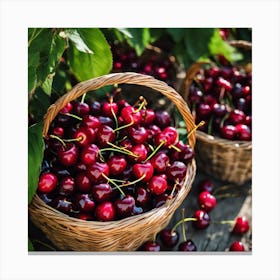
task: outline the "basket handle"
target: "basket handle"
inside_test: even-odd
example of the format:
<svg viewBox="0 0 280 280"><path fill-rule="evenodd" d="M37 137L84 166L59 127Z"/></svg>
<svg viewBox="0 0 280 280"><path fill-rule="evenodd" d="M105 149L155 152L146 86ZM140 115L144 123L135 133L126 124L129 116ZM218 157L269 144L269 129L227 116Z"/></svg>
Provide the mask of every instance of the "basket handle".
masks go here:
<svg viewBox="0 0 280 280"><path fill-rule="evenodd" d="M169 86L164 82L158 80L150 76L131 72L126 72L124 73L113 73L105 75L82 82L79 83L72 88L69 92L65 94L61 97L53 104L49 107L44 117L43 132L43 137L46 138L48 133L49 128L51 123L59 112L67 103L72 101L83 95L85 93L89 91L95 90L108 85L121 84L125 83L139 85L148 87L157 91L161 93L171 100L175 104L182 116L186 124L187 130L188 131L195 129L195 123L187 104L179 93L176 92L176 90ZM194 149L196 138L195 133L193 133L188 137L189 145Z"/></svg>

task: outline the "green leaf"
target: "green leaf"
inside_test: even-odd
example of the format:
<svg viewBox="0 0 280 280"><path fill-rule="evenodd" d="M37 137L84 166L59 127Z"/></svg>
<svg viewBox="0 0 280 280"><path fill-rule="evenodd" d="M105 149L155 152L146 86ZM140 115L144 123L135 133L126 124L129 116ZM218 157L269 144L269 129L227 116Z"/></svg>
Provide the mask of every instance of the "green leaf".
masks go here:
<svg viewBox="0 0 280 280"><path fill-rule="evenodd" d="M54 79L54 74L49 74L46 79L42 84L42 88L45 93L50 96L52 89L53 77Z"/></svg>
<svg viewBox="0 0 280 280"><path fill-rule="evenodd" d="M28 92L30 92L36 87L36 83L37 79L36 70L39 64L39 52L34 52L36 53L30 53L28 57Z"/></svg>
<svg viewBox="0 0 280 280"><path fill-rule="evenodd" d="M128 28L128 30L133 37L132 38L128 38L127 41L130 46L134 48L138 56L140 56L143 52L147 46L151 41L150 31L149 28Z"/></svg>
<svg viewBox="0 0 280 280"><path fill-rule="evenodd" d="M95 28L87 28L83 29L77 29L80 36L86 44L93 52L92 54L81 52L71 43L67 53L68 55L70 68L78 80L81 81L106 74L110 72L112 67L112 55L109 44L107 42L103 34L99 29Z"/></svg>
<svg viewBox="0 0 280 280"><path fill-rule="evenodd" d="M208 53L209 52L208 47L209 42L214 32L214 28L186 28L185 31L185 46L188 53L190 57L193 61L195 61L200 57Z"/></svg>
<svg viewBox="0 0 280 280"><path fill-rule="evenodd" d="M30 203L34 194L35 194L37 188L38 180L40 173L41 166L43 158L43 153L44 145L42 135L42 126L43 128L42 122L36 124L29 127L28 130L28 203Z"/></svg>
<svg viewBox="0 0 280 280"><path fill-rule="evenodd" d="M89 54L93 54L93 51L89 48L87 44L83 39L77 29L66 29L64 32L65 34L77 49L78 50L81 52L87 53Z"/></svg>
<svg viewBox="0 0 280 280"><path fill-rule="evenodd" d="M174 42L178 43L183 41L185 34L185 29L183 28L167 28L167 33L169 33L173 39L174 41Z"/></svg>
<svg viewBox="0 0 280 280"><path fill-rule="evenodd" d="M119 31L123 34L128 38L132 38L133 36L128 29L129 28L117 28L115 29Z"/></svg>
<svg viewBox="0 0 280 280"><path fill-rule="evenodd" d="M30 239L28 239L28 251L34 251L34 248L32 243Z"/></svg>
<svg viewBox="0 0 280 280"><path fill-rule="evenodd" d="M233 47L223 40L220 35L218 29L216 29L209 43L209 50L211 54L212 55L216 56L214 55L220 54L224 55L228 61L232 62L240 60L243 58L242 54L238 52L236 48Z"/></svg>

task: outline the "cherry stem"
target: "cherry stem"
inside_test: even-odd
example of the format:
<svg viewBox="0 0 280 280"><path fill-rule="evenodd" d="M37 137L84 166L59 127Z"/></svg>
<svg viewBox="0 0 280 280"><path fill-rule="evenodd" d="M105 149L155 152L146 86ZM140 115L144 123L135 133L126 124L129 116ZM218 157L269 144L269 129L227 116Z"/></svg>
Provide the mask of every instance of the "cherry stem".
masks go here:
<svg viewBox="0 0 280 280"><path fill-rule="evenodd" d="M181 220L176 223L173 227L171 231L171 232L175 231L178 226L184 222L195 221L197 221L197 218L185 218Z"/></svg>
<svg viewBox="0 0 280 280"><path fill-rule="evenodd" d="M139 156L133 153L129 150L123 147L119 147L119 146L112 144L114 143L108 142L106 143L114 148L118 151L122 151L127 152L125 153L134 157L138 157ZM107 149L109 149L108 147Z"/></svg>
<svg viewBox="0 0 280 280"><path fill-rule="evenodd" d="M112 180L103 173L102 172L102 176L106 179L118 189L123 196L125 196L125 194L122 190L120 186L118 185Z"/></svg>
<svg viewBox="0 0 280 280"><path fill-rule="evenodd" d="M136 113L140 111L141 109L147 105L147 102L143 96L140 96L139 99L141 102L141 103L138 109L134 111Z"/></svg>
<svg viewBox="0 0 280 280"><path fill-rule="evenodd" d="M225 88L223 87L222 86L219 96L219 100L221 104L224 99L225 92Z"/></svg>
<svg viewBox="0 0 280 280"><path fill-rule="evenodd" d="M53 135L51 134L49 137L57 140L61 142L64 147L66 147L66 145L64 141L58 137L59 136Z"/></svg>
<svg viewBox="0 0 280 280"><path fill-rule="evenodd" d="M213 120L213 116L211 116L209 122L208 126L207 133L211 135L212 133L212 128Z"/></svg>
<svg viewBox="0 0 280 280"><path fill-rule="evenodd" d="M213 221L211 222L218 224L216 223L223 224L228 224L233 225L235 222L235 220L223 220L219 221Z"/></svg>
<svg viewBox="0 0 280 280"><path fill-rule="evenodd" d="M130 182L129 182L125 184L120 185L120 187L123 187L135 184L143 180L146 176L146 174L143 174L141 177L134 181Z"/></svg>
<svg viewBox="0 0 280 280"><path fill-rule="evenodd" d="M175 150L180 153L181 151L182 153L181 149L180 149L177 147L173 145L170 145L169 148L173 148Z"/></svg>
<svg viewBox="0 0 280 280"><path fill-rule="evenodd" d="M177 179L170 194L171 199L173 196L173 194L178 184L178 180Z"/></svg>
<svg viewBox="0 0 280 280"><path fill-rule="evenodd" d="M220 125L221 128L224 124L225 120L229 117L229 113L225 114L225 115L222 119Z"/></svg>
<svg viewBox="0 0 280 280"><path fill-rule="evenodd" d="M240 197L240 193L236 193L238 194L224 194L216 195L215 197L218 199L226 198L231 197Z"/></svg>
<svg viewBox="0 0 280 280"><path fill-rule="evenodd" d="M183 240L186 241L186 236L184 224L184 220L185 208L182 208L182 228Z"/></svg>
<svg viewBox="0 0 280 280"><path fill-rule="evenodd" d="M101 153L105 151L112 151L122 153L127 155L131 155L132 157L132 154L127 152L124 150L112 148L104 148L98 151Z"/></svg>
<svg viewBox="0 0 280 280"><path fill-rule="evenodd" d="M229 189L234 187L235 189L236 186L232 184L227 184L229 185L224 185L216 188L213 192L212 194L214 195L220 191Z"/></svg>
<svg viewBox="0 0 280 280"><path fill-rule="evenodd" d="M65 115L70 116L79 120L82 121L82 118L76 115L69 113L62 113Z"/></svg>
<svg viewBox="0 0 280 280"><path fill-rule="evenodd" d="M124 128L126 128L133 125L134 123L133 119L132 122L131 122L128 124L122 126L115 129L114 128L114 132L118 131Z"/></svg>
<svg viewBox="0 0 280 280"><path fill-rule="evenodd" d="M78 142L82 141L84 137L83 136L79 136L81 137L70 139L63 139L64 142L73 142L78 141Z"/></svg>
<svg viewBox="0 0 280 280"><path fill-rule="evenodd" d="M159 149L166 143L166 140L164 140L155 148L157 149L153 149L155 150L148 156L144 162L145 163L156 154Z"/></svg>
<svg viewBox="0 0 280 280"><path fill-rule="evenodd" d="M205 121L200 121L200 123L193 128L187 135L187 138L189 138L191 134L195 132L199 127L204 125L205 123Z"/></svg>
<svg viewBox="0 0 280 280"><path fill-rule="evenodd" d="M112 106L111 107L111 112L115 121L116 127L117 130L118 128L118 121L115 113L113 109L112 110ZM113 102L113 97L110 97L109 101L111 105L112 105Z"/></svg>
<svg viewBox="0 0 280 280"><path fill-rule="evenodd" d="M85 98L86 94L85 92L82 96L81 103L84 103Z"/></svg>

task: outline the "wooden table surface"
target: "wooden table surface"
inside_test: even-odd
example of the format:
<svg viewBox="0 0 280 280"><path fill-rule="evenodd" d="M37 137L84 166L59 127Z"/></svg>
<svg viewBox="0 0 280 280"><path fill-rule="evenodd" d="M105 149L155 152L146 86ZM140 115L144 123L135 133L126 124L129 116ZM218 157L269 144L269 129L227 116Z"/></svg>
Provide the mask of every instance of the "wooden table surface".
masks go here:
<svg viewBox="0 0 280 280"><path fill-rule="evenodd" d="M210 225L206 229L200 230L194 229L190 222L185 223L186 235L187 239L191 239L196 244L198 252L223 252L227 251L231 243L236 240L241 240L245 247L246 251L252 252L252 231L250 225L250 230L245 234L241 235L233 234L231 231L231 226L228 224L222 224L218 221L227 220L233 220L238 216L244 215L249 221L251 225L251 181L241 186L232 186L223 190L223 188L216 194L217 200L217 205L209 214L211 221ZM225 185L226 183L212 178L198 169L190 192L180 207L176 211L168 227L170 228L177 222L182 219L182 208L185 207L185 217L191 217L198 208L197 199L199 192L198 186L200 181L204 179L209 179L213 181L214 185L214 191L220 187ZM34 251L53 251L58 250L44 235L41 231L34 226L30 221L29 223L29 238L33 241ZM162 251L177 251L178 246L171 249L167 249L162 246ZM178 230L180 237L179 242L183 241L182 231L179 225Z"/></svg>

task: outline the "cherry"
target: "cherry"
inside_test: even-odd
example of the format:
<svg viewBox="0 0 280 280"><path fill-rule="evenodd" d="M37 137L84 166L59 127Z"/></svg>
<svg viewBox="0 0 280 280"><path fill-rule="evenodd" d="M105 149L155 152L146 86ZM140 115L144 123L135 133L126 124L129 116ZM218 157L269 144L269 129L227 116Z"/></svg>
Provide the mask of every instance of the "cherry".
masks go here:
<svg viewBox="0 0 280 280"><path fill-rule="evenodd" d="M100 102L98 101L91 101L89 104L90 109L90 113L95 116L99 116L101 113L101 108L102 106Z"/></svg>
<svg viewBox="0 0 280 280"><path fill-rule="evenodd" d="M221 136L226 139L233 140L236 138L237 130L235 126L231 125L226 125L220 128L220 130Z"/></svg>
<svg viewBox="0 0 280 280"><path fill-rule="evenodd" d="M71 143L69 143L65 145L67 146L61 148L58 152L58 159L61 164L65 166L73 166L77 161L79 154L78 149L75 144Z"/></svg>
<svg viewBox="0 0 280 280"><path fill-rule="evenodd" d="M121 114L120 114L123 119L124 123L127 124L133 123L135 125L140 123L142 119L142 117L140 111L138 111L132 106L126 106L121 110Z"/></svg>
<svg viewBox="0 0 280 280"><path fill-rule="evenodd" d="M127 163L127 162L124 156L114 156L110 157L107 163L109 167L110 173L112 175L116 175L120 174L126 169Z"/></svg>
<svg viewBox="0 0 280 280"><path fill-rule="evenodd" d="M133 165L133 172L134 174L137 179L142 178L142 182L147 182L152 178L154 171L153 165L149 162L145 162L147 163L137 163Z"/></svg>
<svg viewBox="0 0 280 280"><path fill-rule="evenodd" d="M142 110L140 111L142 116L142 119L141 124L145 126L149 125L153 123L156 117L156 115L154 111L155 110L149 109L145 109L147 110Z"/></svg>
<svg viewBox="0 0 280 280"><path fill-rule="evenodd" d="M251 127L252 123L252 117L250 116L246 116L244 123L246 125L250 127Z"/></svg>
<svg viewBox="0 0 280 280"><path fill-rule="evenodd" d="M129 137L133 143L138 144L140 144L145 143L148 137L148 131L143 127L129 127L128 132Z"/></svg>
<svg viewBox="0 0 280 280"><path fill-rule="evenodd" d="M179 240L179 236L178 231L165 228L166 229L161 230L159 234L160 238L162 242L166 247L171 248L177 245L177 244Z"/></svg>
<svg viewBox="0 0 280 280"><path fill-rule="evenodd" d="M83 173L79 173L75 178L76 185L78 189L81 193L89 193L91 189L91 182L87 175L86 175L84 171Z"/></svg>
<svg viewBox="0 0 280 280"><path fill-rule="evenodd" d="M60 138L63 138L64 136L64 129L62 127L56 126L58 127L54 127L50 132L50 134L54 135Z"/></svg>
<svg viewBox="0 0 280 280"><path fill-rule="evenodd" d="M179 161L174 161L171 165L167 167L167 175L170 180L174 180L175 181L178 179L180 181L185 178L187 171L187 167L183 162Z"/></svg>
<svg viewBox="0 0 280 280"><path fill-rule="evenodd" d="M197 248L194 242L190 239L187 240L180 243L178 248L180 252L181 251L197 251Z"/></svg>
<svg viewBox="0 0 280 280"><path fill-rule="evenodd" d="M234 99L237 99L243 97L242 85L239 83L235 83L231 91L231 94Z"/></svg>
<svg viewBox="0 0 280 280"><path fill-rule="evenodd" d="M230 246L229 251L245 251L245 248L242 242L240 241L234 241Z"/></svg>
<svg viewBox="0 0 280 280"><path fill-rule="evenodd" d="M95 184L98 183L106 182L106 180L103 175L103 174L108 177L109 175L109 167L106 163L102 163L96 162L88 167L87 171L87 175L91 182Z"/></svg>
<svg viewBox="0 0 280 280"><path fill-rule="evenodd" d="M210 212L214 207L215 209L216 203L216 198L212 194L207 191L204 191L200 193L198 197L198 203L201 208L207 212Z"/></svg>
<svg viewBox="0 0 280 280"><path fill-rule="evenodd" d="M81 128L77 129L73 136L74 139L77 139L77 143L78 145L83 147L94 141L95 137L95 131L93 129L84 127L79 127Z"/></svg>
<svg viewBox="0 0 280 280"><path fill-rule="evenodd" d="M149 190L154 194L157 195L163 194L166 190L168 185L166 180L163 177L159 176L153 176L150 181L148 185Z"/></svg>
<svg viewBox="0 0 280 280"><path fill-rule="evenodd" d="M113 115L117 115L118 111L118 107L117 103L113 102L104 102L102 105L102 112L106 115L104 116L113 117Z"/></svg>
<svg viewBox="0 0 280 280"><path fill-rule="evenodd" d="M244 122L246 117L246 116L243 111L237 110L239 109L234 109L234 110L230 112L229 119L233 124L239 124Z"/></svg>
<svg viewBox="0 0 280 280"><path fill-rule="evenodd" d="M203 95L202 91L197 88L193 88L195 89L190 90L190 93L188 99L191 104L195 104L200 103L203 99Z"/></svg>
<svg viewBox="0 0 280 280"><path fill-rule="evenodd" d="M55 197L51 203L51 206L56 209L63 213L68 214L72 211L72 202L68 201L67 198L63 197Z"/></svg>
<svg viewBox="0 0 280 280"><path fill-rule="evenodd" d="M43 193L38 193L38 195L42 201L43 201L47 204L51 204L53 200L53 196L52 198L49 194Z"/></svg>
<svg viewBox="0 0 280 280"><path fill-rule="evenodd" d="M106 125L107 126L112 127L114 126L114 122L112 118L104 116L97 116L98 119L102 125Z"/></svg>
<svg viewBox="0 0 280 280"><path fill-rule="evenodd" d="M115 138L115 133L113 129L109 126L105 125L101 125L99 129L98 128L97 138L96 136L98 144L102 147L106 147L109 145L106 143L110 142L110 143L114 142Z"/></svg>
<svg viewBox="0 0 280 280"><path fill-rule="evenodd" d="M228 110L226 106L227 105L216 103L213 105L213 109L212 109L215 116L222 117L228 112Z"/></svg>
<svg viewBox="0 0 280 280"><path fill-rule="evenodd" d="M83 172L87 170L87 166L82 162L77 162L73 168L73 172L76 173L78 173Z"/></svg>
<svg viewBox="0 0 280 280"><path fill-rule="evenodd" d="M233 230L234 233L239 234L243 234L247 232L248 232L249 228L249 223L247 219L245 218L247 217L242 216L241 217L237 217L236 220Z"/></svg>
<svg viewBox="0 0 280 280"><path fill-rule="evenodd" d="M171 123L171 119L170 114L166 111L158 111L154 114L156 114L156 118L155 119L156 125L157 125L162 129L170 125Z"/></svg>
<svg viewBox="0 0 280 280"><path fill-rule="evenodd" d="M117 214L121 217L125 217L130 216L132 212L135 205L135 201L133 197L129 195L125 195L124 197L116 200L114 204Z"/></svg>
<svg viewBox="0 0 280 280"><path fill-rule="evenodd" d="M72 111L73 107L72 103L70 102L68 102L60 111L60 113L65 113L63 114L67 113L70 113Z"/></svg>
<svg viewBox="0 0 280 280"><path fill-rule="evenodd" d="M194 213L193 218L198 219L194 221L193 222L193 226L197 229L204 229L208 227L210 222L210 218L207 212L203 210L199 209Z"/></svg>
<svg viewBox="0 0 280 280"><path fill-rule="evenodd" d="M238 139L244 141L250 141L252 136L251 134L251 130L250 127L244 124L238 124L234 127L236 127L236 134Z"/></svg>
<svg viewBox="0 0 280 280"><path fill-rule="evenodd" d="M73 194L75 189L75 183L74 178L70 177L72 176L67 176L63 178L62 178L59 184L59 186L58 193L63 196L69 196Z"/></svg>
<svg viewBox="0 0 280 280"><path fill-rule="evenodd" d="M150 192L148 192L146 188L142 187L138 187L136 190L135 195L135 202L137 206L140 206L144 208L147 207L150 202L150 198L151 198Z"/></svg>
<svg viewBox="0 0 280 280"><path fill-rule="evenodd" d="M203 119L206 119L210 117L212 110L209 104L205 103L201 103L197 106L197 110L196 110L199 117Z"/></svg>
<svg viewBox="0 0 280 280"><path fill-rule="evenodd" d="M154 208L158 208L165 204L167 200L169 197L170 196L166 193L162 193L162 194L155 197L154 196L153 205Z"/></svg>
<svg viewBox="0 0 280 280"><path fill-rule="evenodd" d="M173 149L171 155L172 159L179 161L181 161L186 164L190 163L194 157L195 155L194 150L187 144L185 144L181 141L180 141L173 146L177 147L180 151Z"/></svg>
<svg viewBox="0 0 280 280"><path fill-rule="evenodd" d="M80 155L81 162L85 164L86 165L91 165L97 161L99 157L99 148L94 144L89 144L82 148Z"/></svg>
<svg viewBox="0 0 280 280"><path fill-rule="evenodd" d="M95 185L92 187L92 191L91 192L95 201L98 202L109 201L112 197L113 191L110 185L106 183L100 183L102 184Z"/></svg>
<svg viewBox="0 0 280 280"><path fill-rule="evenodd" d="M89 114L90 112L90 108L88 104L83 102L76 102L74 105L73 110L76 115L81 116L81 117Z"/></svg>
<svg viewBox="0 0 280 280"><path fill-rule="evenodd" d="M95 203L89 196L89 194L78 194L74 199L75 206L76 206L81 213L89 213L93 211L95 207Z"/></svg>
<svg viewBox="0 0 280 280"><path fill-rule="evenodd" d="M225 88L226 91L227 89L229 92L232 88L232 84L227 80L221 77L218 77L217 81L216 82L218 86ZM228 76L227 74L223 76ZM221 73L222 75L224 74L222 73ZM223 72L223 69L222 70Z"/></svg>
<svg viewBox="0 0 280 280"><path fill-rule="evenodd" d="M158 243L155 241L148 241L144 243L143 246L143 250L146 251L152 252L156 252L160 251L161 248L160 247L159 243Z"/></svg>
<svg viewBox="0 0 280 280"><path fill-rule="evenodd" d="M166 154L162 153L157 153L159 154L155 154L151 159L151 164L156 171L160 173L162 173L166 171L166 168L170 161L169 157Z"/></svg>
<svg viewBox="0 0 280 280"><path fill-rule="evenodd" d="M114 220L116 215L116 211L113 204L110 202L106 201L97 205L95 211L95 217L98 219L96 220L107 222L105 221L110 221Z"/></svg>
<svg viewBox="0 0 280 280"><path fill-rule="evenodd" d="M159 144L163 141L165 141L167 142L163 145L166 147L170 146L174 144L178 141L178 133L176 129L176 128L168 126L169 127L164 128L163 131L156 136L155 143L157 145L161 145Z"/></svg>
<svg viewBox="0 0 280 280"><path fill-rule="evenodd" d="M212 193L213 189L214 189L214 185L212 181L209 179L205 179L201 181L200 180L198 187L200 191L201 192L206 191L210 193Z"/></svg>
<svg viewBox="0 0 280 280"><path fill-rule="evenodd" d="M136 145L131 148L131 152L135 155L136 155L136 157L130 156L128 157L131 159L137 162L139 162L144 161L147 157L148 151L144 144L138 144Z"/></svg>
<svg viewBox="0 0 280 280"><path fill-rule="evenodd" d="M81 125L87 127L94 129L99 128L101 124L100 120L96 117L91 115L88 115L84 117L82 121Z"/></svg>
<svg viewBox="0 0 280 280"><path fill-rule="evenodd" d="M40 175L38 185L38 191L45 194L50 193L56 188L58 181L56 175L50 172L48 172Z"/></svg>

